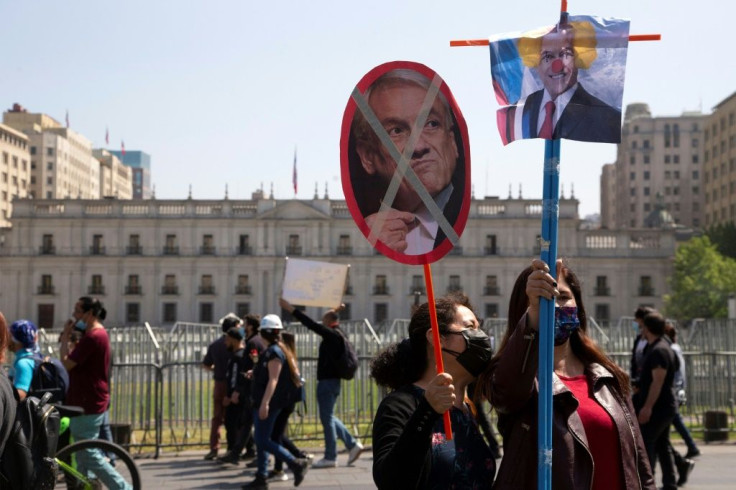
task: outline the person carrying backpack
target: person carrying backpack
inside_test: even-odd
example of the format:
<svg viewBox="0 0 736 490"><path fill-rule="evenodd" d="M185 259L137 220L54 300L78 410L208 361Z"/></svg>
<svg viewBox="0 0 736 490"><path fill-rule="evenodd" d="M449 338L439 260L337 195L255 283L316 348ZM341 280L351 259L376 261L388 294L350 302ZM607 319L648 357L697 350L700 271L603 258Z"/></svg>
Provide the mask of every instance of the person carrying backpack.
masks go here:
<svg viewBox="0 0 736 490"><path fill-rule="evenodd" d="M38 330L35 324L29 320L22 319L11 323L10 330L11 341L8 347L10 351L14 353L15 357L13 368L13 385L17 392L21 401L28 396L31 386L36 365L36 358L40 357L40 353L37 342L37 334Z"/></svg>
<svg viewBox="0 0 736 490"><path fill-rule="evenodd" d="M355 371L354 366L347 369L351 364L355 364L357 358L344 333L340 330L338 313L333 309L328 310L323 316L321 324L315 322L301 311L296 309L285 298L280 298L279 303L281 308L294 316L301 324L322 337L319 349L317 376L317 398L320 418L323 428L325 443L325 449L324 458L314 463L311 468L332 468L337 467L337 437L341 439L349 450L347 465L352 465L359 457L363 450L363 445L349 432L340 419L334 416L334 409L341 392L341 379L351 378Z"/></svg>

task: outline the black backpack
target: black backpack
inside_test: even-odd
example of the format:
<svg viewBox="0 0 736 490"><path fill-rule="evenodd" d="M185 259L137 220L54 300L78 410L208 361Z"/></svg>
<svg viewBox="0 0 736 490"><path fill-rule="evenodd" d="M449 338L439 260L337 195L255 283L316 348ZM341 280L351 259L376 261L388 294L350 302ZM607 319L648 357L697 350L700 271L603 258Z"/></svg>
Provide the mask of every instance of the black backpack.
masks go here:
<svg viewBox="0 0 736 490"><path fill-rule="evenodd" d="M356 372L358 367L358 357L352 345L342 331L337 328L336 330L342 338L343 342L343 348L339 356L335 360L334 365L338 375L342 379L350 380L354 378Z"/></svg>
<svg viewBox="0 0 736 490"><path fill-rule="evenodd" d="M4 481L0 484L0 488L19 489L50 490L55 487L58 468L55 457L59 437L60 417L58 410L48 402L52 394L46 394L40 399L30 396L19 402L14 423L3 453L0 470ZM15 396L18 401L17 394L14 389Z"/></svg>
<svg viewBox="0 0 736 490"><path fill-rule="evenodd" d="M44 357L38 356L34 357L35 365L29 390L28 395L41 399L47 393L51 393L50 403L55 403L60 404L64 402L69 384L69 377L65 368L59 359L50 356Z"/></svg>

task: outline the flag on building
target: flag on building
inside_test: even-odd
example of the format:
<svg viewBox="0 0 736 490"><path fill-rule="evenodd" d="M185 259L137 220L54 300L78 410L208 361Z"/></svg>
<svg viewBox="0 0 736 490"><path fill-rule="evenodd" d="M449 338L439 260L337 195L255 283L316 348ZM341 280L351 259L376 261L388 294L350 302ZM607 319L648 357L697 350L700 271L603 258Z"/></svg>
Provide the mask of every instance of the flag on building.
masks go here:
<svg viewBox="0 0 736 490"><path fill-rule="evenodd" d="M124 140L121 140L121 154L124 158L125 154L125 147Z"/></svg>
<svg viewBox="0 0 736 490"><path fill-rule="evenodd" d="M293 164L293 174L292 178L293 182L294 193L296 196L298 187L297 180L297 156L296 147L295 150Z"/></svg>
<svg viewBox="0 0 736 490"><path fill-rule="evenodd" d="M106 130L105 141L106 145L109 145L109 130L106 126Z"/></svg>
<svg viewBox="0 0 736 490"><path fill-rule="evenodd" d="M69 113L67 109L65 119L66 124L66 128L70 128Z"/></svg>

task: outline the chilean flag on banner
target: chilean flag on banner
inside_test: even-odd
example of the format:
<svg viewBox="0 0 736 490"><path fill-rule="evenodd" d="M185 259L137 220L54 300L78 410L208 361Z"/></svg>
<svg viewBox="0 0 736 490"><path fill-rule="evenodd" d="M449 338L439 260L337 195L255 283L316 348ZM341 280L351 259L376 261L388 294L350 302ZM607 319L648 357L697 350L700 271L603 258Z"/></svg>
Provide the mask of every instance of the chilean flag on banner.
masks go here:
<svg viewBox="0 0 736 490"><path fill-rule="evenodd" d="M292 180L295 196L297 193L297 187L298 189L297 180L297 156L296 147L295 150L293 164L293 173Z"/></svg>

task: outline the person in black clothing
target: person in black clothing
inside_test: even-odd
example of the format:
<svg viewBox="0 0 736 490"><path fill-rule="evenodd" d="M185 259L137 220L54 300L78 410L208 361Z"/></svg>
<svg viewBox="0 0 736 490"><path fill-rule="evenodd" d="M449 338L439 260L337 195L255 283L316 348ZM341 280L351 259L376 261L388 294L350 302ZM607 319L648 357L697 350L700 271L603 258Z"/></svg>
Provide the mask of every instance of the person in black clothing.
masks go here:
<svg viewBox="0 0 736 490"><path fill-rule="evenodd" d="M677 406L672 387L675 374L679 368L677 357L663 337L665 330L665 319L657 311L644 316L642 333L648 342L639 380L639 391L634 394L633 401L638 417L643 439L653 473L658 458L663 472L662 481L664 490L672 490L677 489L675 467L669 437L669 428L677 411Z"/></svg>
<svg viewBox="0 0 736 490"><path fill-rule="evenodd" d="M259 335L260 315L249 314L244 317L245 336L245 359L244 369L246 372L252 370L259 357L265 350L267 346L265 340ZM241 429L239 445L246 448L246 452L243 455L244 460L256 457L255 444L252 433L253 421L253 408L251 400L252 379L246 378L245 390L246 396L242 398L243 408L243 424Z"/></svg>
<svg viewBox="0 0 736 490"><path fill-rule="evenodd" d="M492 351L489 337L481 330L466 295L455 294L436 299L436 308L445 372L437 374L433 353L433 335L430 328L430 313L428 304L422 304L410 319L409 338L387 347L371 362L371 374L379 385L388 387L394 390L383 399L376 413L373 425L373 479L379 489L479 489L492 487L496 468L495 458L480 432L476 419L477 412L466 392L466 387L484 370L491 359ZM453 435L453 442L446 440L442 417L449 409Z"/></svg>
<svg viewBox="0 0 736 490"><path fill-rule="evenodd" d="M349 450L347 465L352 465L358 458L363 450L363 445L349 432L340 419L334 416L334 409L341 392L341 380L333 363L333 359L339 358L344 349L344 343L347 339L339 328L339 316L335 310L329 310L323 315L322 324L318 324L283 298L280 298L279 303L282 309L293 315L301 324L322 337L322 341L319 348L317 379L317 396L320 419L323 426L325 441L325 449L324 458L314 463L312 468L328 468L337 466L337 438L341 439Z"/></svg>
<svg viewBox="0 0 736 490"><path fill-rule="evenodd" d="M243 429L244 410L245 400L251 395L245 374L247 371L245 362L249 360L245 352L245 330L239 326L231 327L226 333L225 338L227 350L232 353L226 368L226 395L222 402L225 407L225 422L228 450L224 456L218 458L218 462L236 465L239 463L242 444L244 440L242 435Z"/></svg>
<svg viewBox="0 0 736 490"><path fill-rule="evenodd" d="M644 350L647 345L647 341L642 332L643 320L646 315L657 311L650 307L641 306L635 311L633 325L638 333L633 343L630 361L630 376L632 385L635 392L638 388L638 384L644 357Z"/></svg>

